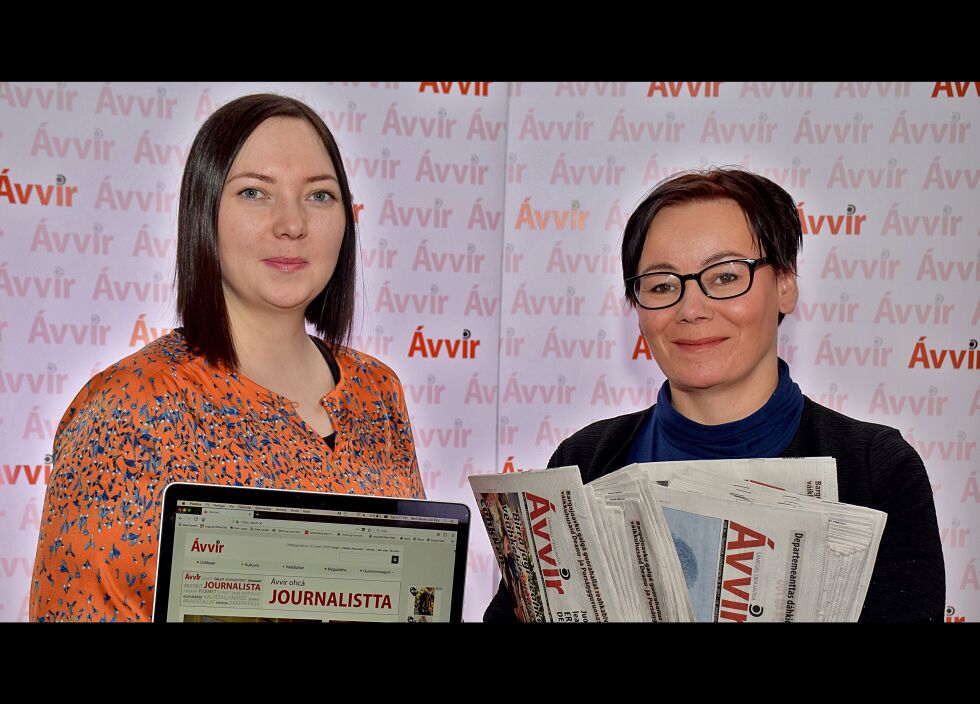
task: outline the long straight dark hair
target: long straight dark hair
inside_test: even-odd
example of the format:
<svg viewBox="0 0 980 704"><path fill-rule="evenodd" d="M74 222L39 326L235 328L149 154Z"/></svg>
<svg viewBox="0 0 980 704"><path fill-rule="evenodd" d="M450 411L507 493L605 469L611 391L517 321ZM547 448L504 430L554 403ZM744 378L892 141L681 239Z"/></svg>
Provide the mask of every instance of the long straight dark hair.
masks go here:
<svg viewBox="0 0 980 704"><path fill-rule="evenodd" d="M333 347L346 344L351 334L355 302L356 256L356 232L351 194L342 159L334 137L318 114L306 104L292 98L270 94L255 94L233 100L216 110L199 129L190 149L182 178L179 203L176 280L177 311L188 344L214 365L221 363L237 369L238 357L233 343L223 291L217 232L218 214L222 192L230 169L242 146L257 127L271 117L285 117L307 120L318 133L335 169L346 219L344 235L335 270L323 291L307 306L305 317L315 328L318 335Z"/></svg>

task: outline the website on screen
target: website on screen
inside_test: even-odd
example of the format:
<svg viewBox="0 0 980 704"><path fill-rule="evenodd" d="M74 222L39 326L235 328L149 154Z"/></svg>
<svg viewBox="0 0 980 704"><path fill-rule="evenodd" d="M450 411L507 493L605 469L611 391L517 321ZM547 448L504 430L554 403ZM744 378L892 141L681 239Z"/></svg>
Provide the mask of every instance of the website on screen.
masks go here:
<svg viewBox="0 0 980 704"><path fill-rule="evenodd" d="M272 510L262 507L182 501L178 503L168 608L168 621L397 621L434 622L450 620L457 534L451 521L426 517L309 509Z"/></svg>

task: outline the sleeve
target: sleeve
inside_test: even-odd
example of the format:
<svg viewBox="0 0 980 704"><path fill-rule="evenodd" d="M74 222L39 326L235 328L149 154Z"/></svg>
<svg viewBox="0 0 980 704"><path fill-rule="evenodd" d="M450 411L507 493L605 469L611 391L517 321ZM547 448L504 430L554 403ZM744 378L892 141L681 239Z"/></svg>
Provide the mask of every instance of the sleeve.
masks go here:
<svg viewBox="0 0 980 704"><path fill-rule="evenodd" d="M392 442L391 455L395 461L393 467L394 471L402 473L403 484L407 489L410 496L421 499L426 499L425 491L421 478L414 442L414 438L404 393L401 383L394 371L389 370L392 392L392 419L394 430Z"/></svg>
<svg viewBox="0 0 980 704"><path fill-rule="evenodd" d="M498 590L485 611L483 621L489 623L515 623L519 622L502 578L497 589ZM564 465L564 455L563 448L566 443L562 442L553 454L548 463L547 468L559 467Z"/></svg>
<svg viewBox="0 0 980 704"><path fill-rule="evenodd" d="M102 376L92 380L76 397L59 425L54 444L54 468L45 495L30 594L30 621L120 621L147 620L151 617L156 535L145 519L146 495L139 494L141 453L138 429L131 423L133 412L122 399L127 396L137 406L128 392L140 386L137 378L122 379L116 374L114 393L106 389Z"/></svg>
<svg viewBox="0 0 980 704"><path fill-rule="evenodd" d="M871 443L869 460L874 506L888 515L860 621L943 621L945 600L945 568L932 490L923 462L916 452L895 429L888 428L879 432Z"/></svg>

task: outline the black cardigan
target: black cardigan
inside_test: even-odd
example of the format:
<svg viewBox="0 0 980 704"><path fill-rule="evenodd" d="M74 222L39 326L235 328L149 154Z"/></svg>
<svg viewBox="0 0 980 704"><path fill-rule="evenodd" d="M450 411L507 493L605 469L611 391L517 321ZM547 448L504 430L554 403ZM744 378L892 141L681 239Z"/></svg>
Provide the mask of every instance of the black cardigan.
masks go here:
<svg viewBox="0 0 980 704"><path fill-rule="evenodd" d="M945 569L931 486L923 464L917 453L894 428L855 420L824 407L805 397L799 428L781 457L831 456L837 461L839 501L885 511L888 516L860 621L943 621L945 600ZM595 422L563 441L549 460L549 467L578 465L585 483L625 466L627 451L653 407L647 410ZM517 621L503 582L484 614L484 621Z"/></svg>

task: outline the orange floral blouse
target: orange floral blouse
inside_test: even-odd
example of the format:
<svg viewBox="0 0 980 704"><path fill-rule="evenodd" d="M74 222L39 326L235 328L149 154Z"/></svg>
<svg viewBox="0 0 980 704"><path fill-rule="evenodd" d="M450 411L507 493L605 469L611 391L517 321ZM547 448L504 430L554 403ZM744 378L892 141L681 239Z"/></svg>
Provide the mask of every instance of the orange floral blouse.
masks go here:
<svg viewBox="0 0 980 704"><path fill-rule="evenodd" d="M175 330L98 374L80 391L62 418L54 442L54 468L45 498L30 597L30 620L132 621L151 620L162 493L168 483L182 481L328 492L424 498L404 395L398 378L388 366L365 354L345 348L332 350L341 375L336 387L320 400L336 431L335 450L297 415L291 401L191 352L183 336Z"/></svg>

